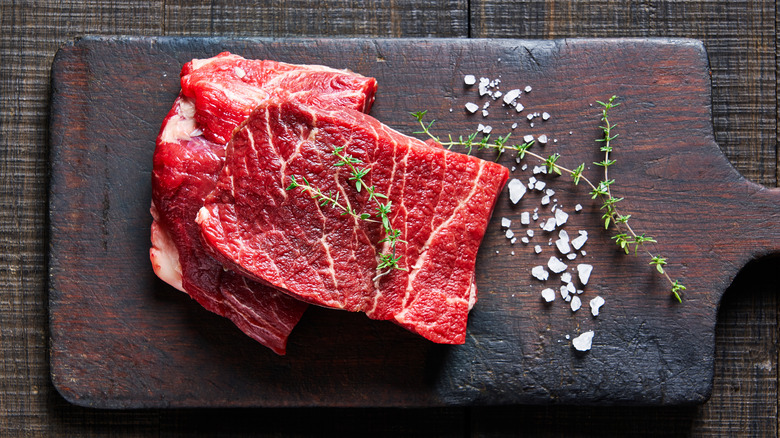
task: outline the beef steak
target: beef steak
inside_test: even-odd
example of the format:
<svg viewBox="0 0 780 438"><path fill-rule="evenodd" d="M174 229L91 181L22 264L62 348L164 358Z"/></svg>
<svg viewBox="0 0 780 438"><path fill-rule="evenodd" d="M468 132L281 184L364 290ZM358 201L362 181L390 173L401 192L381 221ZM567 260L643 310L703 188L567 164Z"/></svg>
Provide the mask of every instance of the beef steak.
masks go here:
<svg viewBox="0 0 780 438"><path fill-rule="evenodd" d="M450 151L400 134L367 115L348 109L325 110L286 100L271 99L254 110L248 119L236 130L226 152L226 161L214 189L197 215L203 237L218 260L252 278L266 283L309 303L362 312L375 319L390 320L438 343L464 343L468 311L476 299L473 278L475 259L497 197L509 174L504 166ZM293 177L339 199L361 213L375 214L375 204L370 201L366 190L357 191L347 168L338 166L334 148L343 146L345 152L369 169L365 182L387 197L392 206L390 220L393 227L401 230L403 242L396 244L401 267L379 276L378 256L390 250L381 224L374 220L360 220L331 205L324 205L301 190L286 190Z"/></svg>
<svg viewBox="0 0 780 438"><path fill-rule="evenodd" d="M166 282L187 293L206 309L228 318L245 333L279 354L284 354L288 336L304 312L307 305L266 285L254 282L232 271L223 269L222 265L211 257L202 244L199 229L194 219L206 196L214 187L217 175L224 163L224 142L218 136L208 135L210 128L197 122L198 100L179 95L163 123L155 149L152 179L152 244L150 256L155 273ZM376 87L375 79L317 66L295 66L267 61L251 62L227 53L217 56L218 61L194 60L185 66L182 73L182 82L193 76L199 76L198 81L188 80L189 90L202 98L200 105L209 109L206 121L222 112L238 114L241 101L227 99L238 94L262 102L262 98L280 94L290 97L290 92L297 92L297 98L308 99L312 96L302 91L306 71L312 71L310 89L318 92L311 102L328 107L349 104L358 109L369 110ZM211 82L195 66L220 64L220 74L210 72ZM292 90L277 87L286 83L277 78L295 73ZM238 123L219 121L218 128L229 135ZM229 87L240 91L228 95L202 91ZM239 86L240 76L230 77L230 73L253 78L249 85ZM352 90L342 88L329 97L334 88L333 83L351 84ZM242 70L230 69L228 61L235 63ZM323 70L327 70L331 80L323 80ZM279 67L279 74L273 75L273 66ZM262 67L262 72L255 71L254 67Z"/></svg>

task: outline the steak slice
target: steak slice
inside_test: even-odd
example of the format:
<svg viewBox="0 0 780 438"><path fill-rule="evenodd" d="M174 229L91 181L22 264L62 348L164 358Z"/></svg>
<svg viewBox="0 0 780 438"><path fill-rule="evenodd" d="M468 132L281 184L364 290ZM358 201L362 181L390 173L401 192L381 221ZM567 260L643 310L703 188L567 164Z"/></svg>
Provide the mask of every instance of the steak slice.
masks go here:
<svg viewBox="0 0 780 438"><path fill-rule="evenodd" d="M325 110L290 101L272 99L257 108L235 132L226 152L226 161L213 192L208 195L197 219L206 243L223 264L310 303L366 313L370 318L393 321L437 343L464 343L468 311L476 298L473 280L476 255L498 195L509 175L504 166L446 150L398 133L369 116L347 109ZM379 255L390 251L380 222L357 219L330 205L324 205L299 189L286 190L293 177L334 196L361 213L375 214L375 205L369 201L367 190L357 191L347 168L338 166L333 147L340 147L370 170L364 180L392 202L391 225L402 232L403 242L397 244L397 253L401 255L400 268L380 276L377 268Z"/></svg>
<svg viewBox="0 0 780 438"><path fill-rule="evenodd" d="M182 73L182 83L200 101L179 95L162 125L154 156L152 215L154 219L152 226L150 257L155 272L162 280L187 293L205 308L229 319L245 333L279 354L284 354L288 336L301 317L307 305L265 285L256 283L222 267L204 248L197 225L194 219L207 194L214 188L216 177L224 162L224 142L221 137L209 134L210 128L197 122L197 106L207 108L205 120L218 117L222 112L236 116L247 99L260 102L274 95L305 99L312 103L329 107L348 105L356 109L369 110L376 90L376 80L355 74L318 66L299 66L268 61L251 61L224 52L211 60L194 60L184 66ZM220 121L214 125L224 133L230 134L239 122ZM231 94L221 94L208 90L233 89ZM307 90L305 76L307 71L311 73ZM290 89L276 88L290 84Z"/></svg>
<svg viewBox="0 0 780 438"><path fill-rule="evenodd" d="M375 79L319 65L296 65L267 60L250 60L228 52L224 52L210 59L196 59L184 65L181 74L182 94L195 102L195 118L206 139L222 144L226 144L236 126L248 117L252 110L271 96L287 93L290 98L321 108L349 108L368 113L373 102L377 86Z"/></svg>

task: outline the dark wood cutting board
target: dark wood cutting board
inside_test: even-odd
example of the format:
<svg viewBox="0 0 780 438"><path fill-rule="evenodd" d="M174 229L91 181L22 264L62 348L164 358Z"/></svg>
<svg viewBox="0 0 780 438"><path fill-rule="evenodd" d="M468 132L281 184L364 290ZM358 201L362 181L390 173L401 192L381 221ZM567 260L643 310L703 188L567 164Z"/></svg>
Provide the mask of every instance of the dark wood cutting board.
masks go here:
<svg viewBox="0 0 780 438"><path fill-rule="evenodd" d="M688 40L423 40L147 38L90 38L62 47L54 62L52 78L49 285L51 376L61 395L75 404L104 408L268 406L423 406L515 403L674 404L703 402L712 387L715 314L721 295L746 262L780 251L780 192L755 185L738 175L713 141L707 54L700 42ZM653 249L669 258L668 271L688 286L682 305L671 299L667 283L651 269L646 258L622 255L601 225L599 203L591 200L584 186L573 186L567 178L541 177L555 192L553 203L542 207L538 193L530 193L516 206L502 193L479 254L477 269L479 301L471 313L465 346L436 345L387 322L371 321L362 315L311 307L291 336L287 356L279 357L154 276L148 259L150 215L150 173L156 133L177 92L180 67L191 58L212 56L226 50L248 57L343 67L378 78L379 90L372 115L406 134L418 130L408 112L427 109L438 133L469 134L481 123L492 126L494 134L547 135L550 141L535 151L562 154L558 164L568 166L599 161L599 108L594 102L618 95L622 104L611 112L620 137L615 141L614 189L634 226L659 240ZM561 286L557 275L543 283L531 277L531 267L544 264L556 251L535 221L530 245L509 242L499 224L502 217L512 218L514 233L525 234L519 214L537 208L544 219L555 202L570 214L567 232L589 231L586 253L568 264L589 263L595 268L582 296L584 307L574 314L560 296L550 305L541 301L541 289ZM501 79L500 90L533 87L521 100L526 110L519 114L463 85L465 74ZM596 331L591 351L576 353L570 339L587 330ZM511 176L527 183L534 163L524 172L509 152L499 162L515 169ZM481 105L490 100L488 117L463 111L467 101ZM590 316L588 301L598 295L607 300L598 317ZM550 120L535 119L532 128L526 114L549 112ZM585 175L598 181L600 169L590 164ZM495 154L483 150L481 157L496 160Z"/></svg>

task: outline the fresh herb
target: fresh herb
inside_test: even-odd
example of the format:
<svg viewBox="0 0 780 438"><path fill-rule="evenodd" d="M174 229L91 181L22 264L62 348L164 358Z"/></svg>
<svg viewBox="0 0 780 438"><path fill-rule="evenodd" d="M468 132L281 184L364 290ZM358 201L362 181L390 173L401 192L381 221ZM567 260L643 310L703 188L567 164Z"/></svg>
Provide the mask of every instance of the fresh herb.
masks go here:
<svg viewBox="0 0 780 438"><path fill-rule="evenodd" d="M391 251L380 253L377 268L377 274L374 278L374 282L394 269L408 270L399 266L402 255L397 254L397 243L406 243L401 238L401 231L392 227L390 217L392 210L392 203L385 194L378 192L374 186L366 183L365 178L370 173L370 168L360 166L364 163L359 159L345 153L345 146L337 146L332 153L339 160L333 166L348 168L350 173L348 180L353 182L358 193L364 190L368 193L368 202L376 203L376 211L375 215L365 212L360 213L355 210L347 198L341 203L339 197L339 193L323 192L317 187L312 185L305 177L301 177L302 182L297 180L294 175L290 175L291 183L285 190L292 190L298 188L306 192L322 206L328 205L343 211L341 215L349 215L357 219L362 220L381 223L385 237L377 243L388 243Z"/></svg>
<svg viewBox="0 0 780 438"><path fill-rule="evenodd" d="M669 282L672 295L678 302L682 302L682 292L687 288L677 280L673 280L663 267L667 264L666 258L654 254L647 249L646 243L657 243L653 237L637 233L629 224L630 215L621 213L618 209L618 204L624 199L613 196L611 187L616 181L609 178L609 167L617 162L609 156L613 149L612 143L619 135L612 132L617 125L611 123L608 116L609 110L621 104L616 102L618 96L613 96L605 102L597 101L602 107L601 117L603 137L596 140L601 143L600 151L604 153L604 159L594 164L604 169L602 180L595 184L584 175L585 162L571 170L558 164L560 155L555 153L546 157L529 150L535 141L533 140L521 144L507 145L510 134L491 142L488 135L477 141L477 132L465 138L461 136L456 139L451 136L445 141L430 132L435 121L425 123L424 118L428 111L423 111L411 113L423 130L414 133L426 135L448 149L454 146L465 147L469 155L473 150L494 149L499 156L507 150L516 150L518 158L522 160L528 155L542 162L548 173L560 175L564 173L570 175L575 186L583 180L591 189L590 194L593 199L600 198L602 202L601 208L604 212L602 218L606 229L614 228L617 232L612 238L618 247L627 254L632 253L637 254L641 249L650 259L650 265L655 267L659 274L665 277Z"/></svg>

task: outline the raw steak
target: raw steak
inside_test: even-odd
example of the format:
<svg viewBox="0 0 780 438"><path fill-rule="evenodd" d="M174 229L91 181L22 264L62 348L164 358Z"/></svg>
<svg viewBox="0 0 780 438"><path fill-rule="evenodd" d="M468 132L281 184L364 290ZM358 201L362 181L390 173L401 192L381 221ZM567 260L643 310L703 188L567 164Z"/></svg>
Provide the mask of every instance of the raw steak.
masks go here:
<svg viewBox="0 0 780 438"><path fill-rule="evenodd" d="M255 282L224 268L207 253L201 242L200 233L194 219L207 193L213 189L217 175L224 162L224 145L204 138L208 128L202 129L196 122L196 102L180 95L163 123L154 156L152 216L152 246L150 256L155 272L164 281L185 292L207 309L228 318L248 335L280 354L284 354L287 338L306 308L305 304L264 285ZM270 79L295 73L294 90L301 90L303 73L309 69L314 75L310 87L320 91L315 103L325 105L351 104L354 108L369 110L376 87L375 79L317 66L294 66L266 61L247 62L244 66L256 78L259 74L250 69L262 65L264 78L269 79L269 91L262 88L263 84L256 81L250 85L238 87L228 73L217 75L212 73L213 84L202 77L197 82L204 89L220 87L219 81L223 81L247 96L269 96L281 93L289 97L287 89L273 89L281 83ZM212 92L209 98L204 98L214 115L221 110L236 113L237 102L230 100L218 100ZM207 60L196 60L184 67L182 80L200 73L192 67L193 63L209 64ZM328 101L328 94L334 90L330 83L352 84L352 90L340 89ZM219 59L245 60L234 55L220 54ZM279 75L273 76L269 69L274 65L281 66ZM322 80L324 69L333 78L330 82ZM306 99L308 94L299 92L298 97ZM221 128L233 130L227 124L221 123ZM250 75L244 70L243 77Z"/></svg>
<svg viewBox="0 0 780 438"><path fill-rule="evenodd" d="M216 257L228 266L310 303L366 313L371 318L393 321L437 343L464 343L468 311L476 299L473 278L475 259L496 199L508 176L506 167L446 150L393 131L369 116L350 110L324 110L289 101L273 99L256 109L234 133L215 189L208 197L198 216L204 238ZM324 193L339 194L339 199L361 212L375 214L375 205L369 202L367 190L357 191L347 168L335 166L338 159L332 154L335 146L346 146L344 153L358 159L370 170L364 180L392 202L391 225L403 232L397 250L402 256L399 269L377 278L378 253L389 252L380 223L346 216L340 208L321 204L299 189L286 190L292 179L305 180Z"/></svg>

